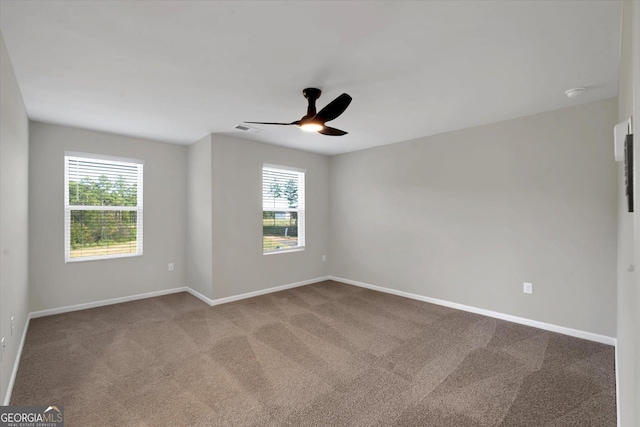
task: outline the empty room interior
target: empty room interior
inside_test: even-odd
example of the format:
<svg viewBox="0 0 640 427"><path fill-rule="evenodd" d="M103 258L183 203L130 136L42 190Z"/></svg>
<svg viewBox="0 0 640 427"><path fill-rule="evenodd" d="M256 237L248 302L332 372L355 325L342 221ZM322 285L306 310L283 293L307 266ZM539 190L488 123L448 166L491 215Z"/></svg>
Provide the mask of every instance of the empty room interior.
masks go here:
<svg viewBox="0 0 640 427"><path fill-rule="evenodd" d="M26 1L0 0L0 426L32 413L59 426L640 426L640 277L640 216L634 212L639 154L632 141L640 106L640 2L636 1Z"/></svg>

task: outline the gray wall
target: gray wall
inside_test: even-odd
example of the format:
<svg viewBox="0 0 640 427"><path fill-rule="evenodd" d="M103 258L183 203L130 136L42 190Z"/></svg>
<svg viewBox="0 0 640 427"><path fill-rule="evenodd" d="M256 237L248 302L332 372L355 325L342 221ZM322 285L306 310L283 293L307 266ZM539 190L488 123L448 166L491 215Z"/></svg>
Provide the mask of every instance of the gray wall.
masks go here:
<svg viewBox="0 0 640 427"><path fill-rule="evenodd" d="M28 162L29 146L28 119L20 92L2 35L0 32L0 337L5 337L6 343L4 358L0 365L0 404L3 404L11 374L15 361L29 311L28 302L28 192L29 166ZM12 336L10 318L15 317L15 328Z"/></svg>
<svg viewBox="0 0 640 427"><path fill-rule="evenodd" d="M337 156L331 161L331 272L336 276L612 337L616 334L616 233L617 225L616 166L612 153L612 130L617 118L616 99L610 99L570 108ZM534 282L533 296L522 293L523 281Z"/></svg>
<svg viewBox="0 0 640 427"><path fill-rule="evenodd" d="M186 286L186 222L187 214L186 177L187 147L42 123L30 122L30 136L29 201L31 310L34 311ZM144 159L144 256L64 264L64 154L65 150ZM175 271L169 272L166 265L170 262L175 263Z"/></svg>
<svg viewBox="0 0 640 427"><path fill-rule="evenodd" d="M329 208L328 176L329 168L329 158L321 155L219 135L212 135L212 177L213 189L212 198L214 298L220 298L321 277L328 274L327 263L322 262L322 255L328 252ZM263 162L306 169L306 247L305 251L266 255L262 254L262 170Z"/></svg>
<svg viewBox="0 0 640 427"><path fill-rule="evenodd" d="M640 369L638 365L640 358L640 306L639 275L631 269L635 261L635 269L639 268L638 253L634 254L634 219L639 222L639 215L627 212L624 181L624 166L621 162L618 167L618 193L619 197L618 210L618 262L617 327L618 377L620 426L640 425ZM623 5L618 106L618 121L621 122L633 115L637 147L639 115L638 88L633 86L635 81L637 87L640 75L637 65L640 55L640 43L638 39L638 24L634 24L634 14L636 20L640 19L640 4L626 1ZM637 174L640 169L636 166L635 184L636 194L640 181ZM640 154L636 148L636 165L640 164ZM638 210L640 199L636 198L636 210ZM634 59L636 63L634 70Z"/></svg>
<svg viewBox="0 0 640 427"><path fill-rule="evenodd" d="M212 182L211 159L211 136L210 134L188 147L187 188L187 230L188 234L187 245L187 282L190 287L208 297L213 298L212 247Z"/></svg>

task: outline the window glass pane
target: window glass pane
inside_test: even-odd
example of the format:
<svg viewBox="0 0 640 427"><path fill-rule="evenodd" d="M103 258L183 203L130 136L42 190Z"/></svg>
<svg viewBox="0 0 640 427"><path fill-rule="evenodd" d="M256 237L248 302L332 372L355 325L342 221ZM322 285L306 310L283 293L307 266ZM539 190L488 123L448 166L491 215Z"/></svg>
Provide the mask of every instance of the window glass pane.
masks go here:
<svg viewBox="0 0 640 427"><path fill-rule="evenodd" d="M292 208L298 208L299 202L299 197L300 177L301 173L297 172L268 169L263 169L263 210L274 210Z"/></svg>
<svg viewBox="0 0 640 427"><path fill-rule="evenodd" d="M87 257L122 254L137 254L137 212L126 210L72 210L70 214L70 258Z"/></svg>
<svg viewBox="0 0 640 427"><path fill-rule="evenodd" d="M305 171L298 169L289 169L285 167L280 168L274 165L263 165L262 185L263 211L263 253L296 248L304 248L305 242L305 210Z"/></svg>
<svg viewBox="0 0 640 427"><path fill-rule="evenodd" d="M263 251L270 251L297 247L299 243L298 236L298 212L263 211Z"/></svg>
<svg viewBox="0 0 640 427"><path fill-rule="evenodd" d="M139 165L103 161L91 159L69 157L68 162L69 205L100 206L137 206L138 169Z"/></svg>
<svg viewBox="0 0 640 427"><path fill-rule="evenodd" d="M144 161L100 155L65 152L65 262L124 256L143 255L143 167Z"/></svg>

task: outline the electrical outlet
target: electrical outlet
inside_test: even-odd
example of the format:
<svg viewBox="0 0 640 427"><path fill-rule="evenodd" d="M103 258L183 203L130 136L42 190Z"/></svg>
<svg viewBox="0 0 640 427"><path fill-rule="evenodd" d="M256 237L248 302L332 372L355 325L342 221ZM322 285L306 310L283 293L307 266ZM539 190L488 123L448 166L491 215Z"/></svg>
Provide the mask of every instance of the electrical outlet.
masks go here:
<svg viewBox="0 0 640 427"><path fill-rule="evenodd" d="M11 336L13 336L15 323L14 318L14 316L12 316L11 319Z"/></svg>
<svg viewBox="0 0 640 427"><path fill-rule="evenodd" d="M174 263L169 263L168 266L168 271L174 271Z"/></svg>
<svg viewBox="0 0 640 427"><path fill-rule="evenodd" d="M533 292L533 284L529 282L524 282L523 285L523 292L528 294L532 294Z"/></svg>
<svg viewBox="0 0 640 427"><path fill-rule="evenodd" d="M326 262L326 255L322 255L322 261L325 262Z"/></svg>

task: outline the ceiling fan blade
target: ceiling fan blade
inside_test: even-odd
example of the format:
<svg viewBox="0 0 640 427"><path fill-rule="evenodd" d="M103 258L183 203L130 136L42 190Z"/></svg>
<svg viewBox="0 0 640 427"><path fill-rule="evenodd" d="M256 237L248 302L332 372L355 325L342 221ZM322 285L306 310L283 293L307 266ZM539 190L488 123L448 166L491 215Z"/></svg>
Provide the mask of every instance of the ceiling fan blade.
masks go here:
<svg viewBox="0 0 640 427"><path fill-rule="evenodd" d="M325 126L324 128L318 131L318 133L331 136L341 136L349 133L335 128Z"/></svg>
<svg viewBox="0 0 640 427"><path fill-rule="evenodd" d="M256 124L273 125L292 125L295 123L289 123L271 122L259 122L245 121L244 123Z"/></svg>
<svg viewBox="0 0 640 427"><path fill-rule="evenodd" d="M352 97L345 93L343 93L323 108L315 117L323 122L325 122L333 120L342 114L346 109L352 101Z"/></svg>

